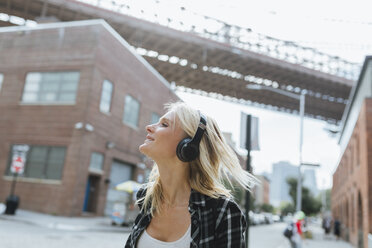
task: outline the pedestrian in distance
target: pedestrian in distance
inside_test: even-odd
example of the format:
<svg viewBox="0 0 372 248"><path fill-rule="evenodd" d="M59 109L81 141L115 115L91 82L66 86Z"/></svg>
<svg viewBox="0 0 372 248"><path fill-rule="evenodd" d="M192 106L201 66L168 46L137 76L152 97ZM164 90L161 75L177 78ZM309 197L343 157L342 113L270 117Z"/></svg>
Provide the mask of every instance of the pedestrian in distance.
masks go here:
<svg viewBox="0 0 372 248"><path fill-rule="evenodd" d="M140 212L136 219L129 237L126 243L125 248L162 247L197 247L201 248L224 247L245 247L245 232L247 223L244 215L228 190L224 187L224 182L233 179L246 189L250 189L252 185L256 180L251 174L241 168L239 161L236 155L226 142L215 120L181 102L166 104L167 113L156 123L146 127L147 134L146 139L139 148L140 152L151 158L155 162L148 181L137 193L137 202L140 208Z"/></svg>
<svg viewBox="0 0 372 248"><path fill-rule="evenodd" d="M337 217L334 222L334 235L335 235L337 240L339 240L341 233L341 223Z"/></svg>
<svg viewBox="0 0 372 248"><path fill-rule="evenodd" d="M327 217L324 217L322 222L322 226L324 230L324 239L325 239L330 235L331 231L332 224L332 220L330 216L325 216Z"/></svg>
<svg viewBox="0 0 372 248"><path fill-rule="evenodd" d="M302 240L304 239L304 235L303 228L305 215L303 211L300 211L296 212L292 226L293 226L292 234L289 240L291 245L291 248L301 248L302 246Z"/></svg>

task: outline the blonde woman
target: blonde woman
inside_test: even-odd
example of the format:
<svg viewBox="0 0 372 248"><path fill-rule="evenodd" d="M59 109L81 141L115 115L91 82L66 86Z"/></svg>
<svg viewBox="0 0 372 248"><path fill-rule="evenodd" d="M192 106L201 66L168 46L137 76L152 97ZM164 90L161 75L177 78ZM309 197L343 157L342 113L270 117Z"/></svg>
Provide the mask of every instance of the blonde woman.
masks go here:
<svg viewBox="0 0 372 248"><path fill-rule="evenodd" d="M223 181L233 178L247 190L255 179L241 167L237 157L225 141L215 121L211 117L207 117L184 103L180 102L166 105L167 113L160 118L159 122L146 127L147 134L146 139L138 149L144 154L149 157L155 162L148 182L137 194L137 201L141 211L137 217L125 247L150 248L185 247L245 247L244 235L246 227L246 220L238 205L234 201L230 193L224 186Z"/></svg>

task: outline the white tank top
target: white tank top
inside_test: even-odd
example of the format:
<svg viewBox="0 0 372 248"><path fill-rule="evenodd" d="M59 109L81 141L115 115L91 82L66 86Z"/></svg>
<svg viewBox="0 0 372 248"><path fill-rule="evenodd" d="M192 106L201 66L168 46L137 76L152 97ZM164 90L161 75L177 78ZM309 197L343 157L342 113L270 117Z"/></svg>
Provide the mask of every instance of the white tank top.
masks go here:
<svg viewBox="0 0 372 248"><path fill-rule="evenodd" d="M148 247L155 248L167 248L171 247L178 248L188 248L190 247L191 239L191 224L188 229L184 235L179 239L175 241L171 242L166 242L158 240L152 237L144 230L144 231L140 237L137 244L137 248L150 248Z"/></svg>

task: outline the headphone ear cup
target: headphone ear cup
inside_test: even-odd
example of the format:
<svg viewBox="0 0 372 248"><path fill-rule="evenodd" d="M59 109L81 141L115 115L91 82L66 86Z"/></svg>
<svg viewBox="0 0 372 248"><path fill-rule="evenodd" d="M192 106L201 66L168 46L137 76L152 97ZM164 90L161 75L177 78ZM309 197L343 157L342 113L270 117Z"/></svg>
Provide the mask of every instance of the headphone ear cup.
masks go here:
<svg viewBox="0 0 372 248"><path fill-rule="evenodd" d="M178 143L176 151L177 156L181 161L186 162L187 162L183 156L183 152L182 151L183 147L185 147L191 140L191 138L186 138L182 140Z"/></svg>
<svg viewBox="0 0 372 248"><path fill-rule="evenodd" d="M199 153L199 149L198 146L197 146L191 142L189 143L187 143L185 147L182 150L183 157L189 162L194 160L198 157Z"/></svg>
<svg viewBox="0 0 372 248"><path fill-rule="evenodd" d="M185 162L189 162L195 159L198 155L198 149L191 143L189 143L193 140L190 138L186 138L182 140L181 140L177 146L176 152L177 156L181 161Z"/></svg>

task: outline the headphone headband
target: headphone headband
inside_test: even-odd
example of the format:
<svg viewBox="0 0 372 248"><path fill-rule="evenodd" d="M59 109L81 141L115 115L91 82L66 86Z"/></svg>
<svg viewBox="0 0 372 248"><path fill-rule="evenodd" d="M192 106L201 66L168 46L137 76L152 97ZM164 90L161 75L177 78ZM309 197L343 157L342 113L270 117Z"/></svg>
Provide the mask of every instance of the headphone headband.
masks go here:
<svg viewBox="0 0 372 248"><path fill-rule="evenodd" d="M199 124L196 132L194 136L190 142L191 143L197 145L195 146L199 146L199 144L206 129L206 118L203 114L199 112L200 118Z"/></svg>

